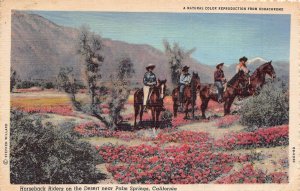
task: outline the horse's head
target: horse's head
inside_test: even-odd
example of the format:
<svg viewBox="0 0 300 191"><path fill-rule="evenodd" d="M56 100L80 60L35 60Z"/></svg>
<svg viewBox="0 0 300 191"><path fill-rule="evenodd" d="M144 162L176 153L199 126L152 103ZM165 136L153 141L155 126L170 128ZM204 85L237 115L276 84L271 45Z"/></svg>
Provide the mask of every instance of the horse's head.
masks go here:
<svg viewBox="0 0 300 191"><path fill-rule="evenodd" d="M201 86L199 74L198 76L198 73L193 72L192 79L192 84L193 82L197 90L199 90Z"/></svg>
<svg viewBox="0 0 300 191"><path fill-rule="evenodd" d="M160 96L160 98L164 99L163 98L165 97L166 91L166 84L167 80L165 79L166 80L162 80L158 79L158 83L157 86L159 90Z"/></svg>
<svg viewBox="0 0 300 191"><path fill-rule="evenodd" d="M266 73L267 74L273 79L277 78L276 77L276 74L274 69L272 65L272 61L270 61L262 65L262 72Z"/></svg>

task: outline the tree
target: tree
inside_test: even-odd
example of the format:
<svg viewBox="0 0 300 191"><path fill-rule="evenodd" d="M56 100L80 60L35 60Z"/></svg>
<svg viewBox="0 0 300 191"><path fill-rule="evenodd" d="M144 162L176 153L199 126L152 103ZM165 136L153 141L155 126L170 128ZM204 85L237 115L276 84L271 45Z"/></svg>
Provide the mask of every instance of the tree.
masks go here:
<svg viewBox="0 0 300 191"><path fill-rule="evenodd" d="M165 49L165 53L168 59L168 62L170 66L171 76L171 78L173 85L177 85L180 76L181 70L183 66L183 61L189 57L195 50L195 48L192 49L187 51L180 47L178 43L173 43L173 48L167 40L164 40L163 42Z"/></svg>
<svg viewBox="0 0 300 191"><path fill-rule="evenodd" d="M133 65L133 64L130 58L122 58L119 63L116 75L112 75L111 78L112 85L111 94L111 98L109 101L110 116L113 124L113 128L117 125L118 125L119 121L122 121L121 112L124 108L124 106L130 94L130 79L135 71L134 72Z"/></svg>
<svg viewBox="0 0 300 191"><path fill-rule="evenodd" d="M97 118L108 128L114 129L122 119L121 112L122 111L130 93L130 79L134 73L133 64L130 58L126 57L120 59L118 66L116 69L116 73L111 75L111 86L106 87L101 78L101 67L104 62L103 49L103 43L101 37L89 31L88 27L81 27L78 45L78 53L81 57L84 74L84 78L90 99L87 103L81 103L77 101L75 96L78 92L78 84L74 76L72 68L63 68L61 69L57 79L60 88L64 89L71 97L73 105L79 110ZM109 105L109 113L105 114L101 109L104 104ZM109 92L111 95L108 96Z"/></svg>
<svg viewBox="0 0 300 191"><path fill-rule="evenodd" d="M89 31L88 27L82 27L80 32L78 53L80 54L83 60L82 65L83 63L85 74L85 79L87 86L91 102L89 108L91 114L96 117L101 121L107 126L109 127L112 125L109 119L104 116L100 106L101 104L101 96L102 98L101 91L101 66L104 61L104 56L102 55L103 47L103 43L101 37Z"/></svg>
<svg viewBox="0 0 300 191"><path fill-rule="evenodd" d="M10 80L10 92L12 92L17 82L17 75L16 71L12 68L11 67Z"/></svg>
<svg viewBox="0 0 300 191"><path fill-rule="evenodd" d="M80 84L79 84L77 79L74 77L73 68L71 67L61 67L59 73L57 77L57 84L59 89L62 89L71 96L71 100L74 106L77 110L81 110L81 105L76 99L76 92L77 94L80 87Z"/></svg>

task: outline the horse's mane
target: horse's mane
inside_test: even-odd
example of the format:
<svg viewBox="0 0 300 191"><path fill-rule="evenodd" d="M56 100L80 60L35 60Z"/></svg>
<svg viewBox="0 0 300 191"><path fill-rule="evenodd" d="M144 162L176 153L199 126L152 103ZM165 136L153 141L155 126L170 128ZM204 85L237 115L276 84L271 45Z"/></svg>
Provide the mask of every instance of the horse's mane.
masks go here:
<svg viewBox="0 0 300 191"><path fill-rule="evenodd" d="M226 83L229 85L229 86L235 83L237 80L239 76L241 71L237 73Z"/></svg>
<svg viewBox="0 0 300 191"><path fill-rule="evenodd" d="M257 76L262 69L263 68L271 62L267 62L261 65L257 68L255 70L251 76L251 78L253 78Z"/></svg>

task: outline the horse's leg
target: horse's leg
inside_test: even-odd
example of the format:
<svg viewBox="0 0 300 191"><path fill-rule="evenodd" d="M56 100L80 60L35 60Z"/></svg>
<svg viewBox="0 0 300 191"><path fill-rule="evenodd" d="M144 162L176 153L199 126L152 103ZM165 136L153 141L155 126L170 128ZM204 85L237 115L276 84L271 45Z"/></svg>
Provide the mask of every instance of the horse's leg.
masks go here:
<svg viewBox="0 0 300 191"><path fill-rule="evenodd" d="M151 108L152 122L152 126L155 126L155 111L154 107Z"/></svg>
<svg viewBox="0 0 300 191"><path fill-rule="evenodd" d="M233 102L235 97L234 97L231 95L229 96L225 99L224 108L224 116L227 115L231 114L230 113L230 108Z"/></svg>
<svg viewBox="0 0 300 191"><path fill-rule="evenodd" d="M203 105L203 107L201 104L202 114L202 118L206 119L206 114L205 113L208 107L208 102L209 104L210 98L208 97L206 98L204 98Z"/></svg>
<svg viewBox="0 0 300 191"><path fill-rule="evenodd" d="M136 127L136 123L137 115L138 115L140 106L136 104L134 104L134 110L135 114L134 123L134 127Z"/></svg>
<svg viewBox="0 0 300 191"><path fill-rule="evenodd" d="M173 90L172 95L173 100L172 98L173 104L173 111L174 117L177 117L178 105L178 97L175 92L177 90Z"/></svg>
<svg viewBox="0 0 300 191"><path fill-rule="evenodd" d="M235 97L236 96L231 96L233 97L230 97L227 108L227 114L230 114L231 111L230 110Z"/></svg>
<svg viewBox="0 0 300 191"><path fill-rule="evenodd" d="M177 117L178 106L176 102L173 102L173 109L174 117Z"/></svg>
<svg viewBox="0 0 300 191"><path fill-rule="evenodd" d="M140 111L140 125L142 123L143 119L144 108L143 104L141 105L139 105Z"/></svg>
<svg viewBox="0 0 300 191"><path fill-rule="evenodd" d="M206 118L205 111L206 111L209 100L210 99L204 98L202 98L201 109L202 114L202 118L205 119Z"/></svg>
<svg viewBox="0 0 300 191"><path fill-rule="evenodd" d="M188 107L190 103L191 102L187 100L185 103L185 117L183 118L188 119Z"/></svg>
<svg viewBox="0 0 300 191"><path fill-rule="evenodd" d="M156 128L160 127L159 126L159 118L161 110L157 109L156 110Z"/></svg>

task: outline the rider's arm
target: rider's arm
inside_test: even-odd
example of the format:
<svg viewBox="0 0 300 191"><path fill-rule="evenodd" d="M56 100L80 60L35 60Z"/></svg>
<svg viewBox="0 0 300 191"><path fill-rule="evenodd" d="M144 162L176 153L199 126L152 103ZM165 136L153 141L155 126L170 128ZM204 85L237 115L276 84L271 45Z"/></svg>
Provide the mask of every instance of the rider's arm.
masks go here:
<svg viewBox="0 0 300 191"><path fill-rule="evenodd" d="M149 80L148 77L148 73L145 73L143 80L144 85L149 85L149 81L148 83Z"/></svg>
<svg viewBox="0 0 300 191"><path fill-rule="evenodd" d="M238 65L236 68L236 73L240 73L239 72L240 69Z"/></svg>
<svg viewBox="0 0 300 191"><path fill-rule="evenodd" d="M215 81L223 81L223 77L221 73L222 72L216 71L214 75Z"/></svg>
<svg viewBox="0 0 300 191"><path fill-rule="evenodd" d="M151 73L153 74L149 74L147 77L147 84L148 86L152 86L157 84L157 82L155 74Z"/></svg>
<svg viewBox="0 0 300 191"><path fill-rule="evenodd" d="M185 84L184 79L185 78L184 75L180 75L180 79L179 83L181 84Z"/></svg>
<svg viewBox="0 0 300 191"><path fill-rule="evenodd" d="M189 75L187 80L187 84L190 84L192 79L191 75Z"/></svg>
<svg viewBox="0 0 300 191"><path fill-rule="evenodd" d="M243 70L245 74L248 74L250 72L248 68L246 67L242 67L241 69Z"/></svg>

